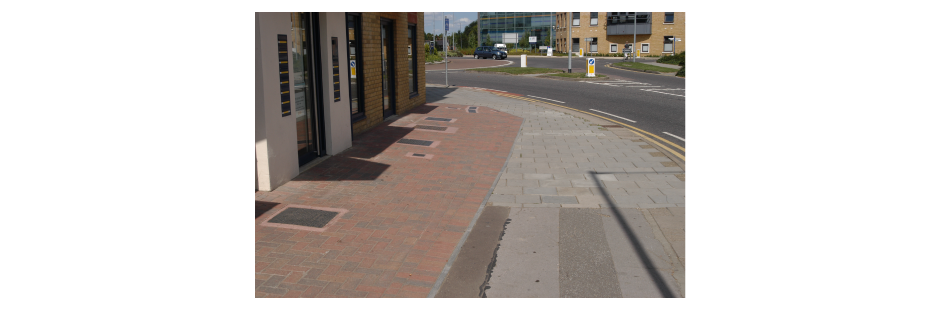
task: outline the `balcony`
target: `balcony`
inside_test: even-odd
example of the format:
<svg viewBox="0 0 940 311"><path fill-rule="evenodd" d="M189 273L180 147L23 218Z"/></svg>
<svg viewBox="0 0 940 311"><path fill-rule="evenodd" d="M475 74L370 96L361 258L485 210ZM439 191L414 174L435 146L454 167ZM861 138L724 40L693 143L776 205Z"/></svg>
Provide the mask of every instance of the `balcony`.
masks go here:
<svg viewBox="0 0 940 311"><path fill-rule="evenodd" d="M625 24L607 25L607 35L630 35L634 34L634 27L636 28L636 35L647 35L652 34L651 29L652 24L646 23L639 23L635 25L633 24Z"/></svg>

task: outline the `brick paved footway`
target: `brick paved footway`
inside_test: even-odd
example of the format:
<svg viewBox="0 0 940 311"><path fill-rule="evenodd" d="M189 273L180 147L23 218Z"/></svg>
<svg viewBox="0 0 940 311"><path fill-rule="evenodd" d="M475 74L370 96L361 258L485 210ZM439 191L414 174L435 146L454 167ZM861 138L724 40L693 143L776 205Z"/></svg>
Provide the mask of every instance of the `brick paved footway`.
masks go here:
<svg viewBox="0 0 940 311"><path fill-rule="evenodd" d="M392 122L388 121L356 138L351 148L322 162L274 191L256 193L256 204L268 210L256 218L256 297L426 297L491 188L507 159L522 123L522 118L488 108L480 107L477 113L469 113L464 105L426 104ZM265 226L260 223L284 209L288 204L349 210L322 232ZM439 145L428 147L395 143L402 138L439 141ZM450 127L448 132L415 129L415 125ZM454 122L427 121L425 117L456 118ZM433 155L430 159L408 157L409 152Z"/></svg>

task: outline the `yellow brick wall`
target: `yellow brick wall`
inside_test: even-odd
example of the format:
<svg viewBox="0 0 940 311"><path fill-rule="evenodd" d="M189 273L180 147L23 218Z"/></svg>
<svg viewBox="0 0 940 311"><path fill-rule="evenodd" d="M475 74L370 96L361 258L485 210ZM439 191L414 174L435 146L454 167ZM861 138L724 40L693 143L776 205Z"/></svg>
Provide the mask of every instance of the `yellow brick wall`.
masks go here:
<svg viewBox="0 0 940 311"><path fill-rule="evenodd" d="M393 27L392 44L394 60L391 65L394 66L395 80L394 85L395 91L396 115L402 115L419 105L425 103L426 98L425 93L424 58L423 37L423 14L419 12L417 16L416 31L418 47L413 47L413 56L418 62L417 66L418 82L418 96L410 98L407 49L409 42L407 33L408 27L408 12L385 12L377 13L363 12L362 17L362 37L363 61L361 65L365 89L364 103L365 109L365 119L353 123L353 134L357 135L383 123L382 79L381 62L381 43L380 22L382 18L392 20Z"/></svg>
<svg viewBox="0 0 940 311"><path fill-rule="evenodd" d="M685 26L685 12L674 12L674 24L664 24L665 18L665 12L653 12L651 29L652 34L636 35L636 49L639 50L642 43L650 43L649 53L641 53L641 55L662 55L664 44L663 36L673 36L679 38L683 41L676 42L674 51L677 53L685 50L686 39L684 34ZM596 37L598 42L597 54L610 54L610 43L617 43L617 53L622 53L625 44L633 41L634 35L606 35L606 12L598 12L598 26L590 26L590 12L581 12L581 26L571 27L572 38L579 38L580 47L584 49L586 56L589 51L589 44L583 39L589 37ZM557 32L556 43L560 51L564 51L567 44L567 30ZM556 26L563 27L567 24L568 13L562 12L556 14Z"/></svg>

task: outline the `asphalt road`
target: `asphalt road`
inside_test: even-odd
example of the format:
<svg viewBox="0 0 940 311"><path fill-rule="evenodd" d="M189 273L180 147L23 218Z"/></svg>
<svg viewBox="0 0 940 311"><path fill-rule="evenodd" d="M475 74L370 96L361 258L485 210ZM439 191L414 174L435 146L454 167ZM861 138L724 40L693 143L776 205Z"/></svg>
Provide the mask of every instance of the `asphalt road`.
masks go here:
<svg viewBox="0 0 940 311"><path fill-rule="evenodd" d="M511 76L469 72L461 70L449 70L447 80L450 85L487 88L514 93L604 116L639 128L675 143L684 148L685 130L685 79L676 77L669 74L658 75L608 68L604 65L621 61L617 59L597 59L596 73L609 76L610 80L602 80L591 83L583 82L554 80L529 76ZM568 70L568 58L527 58L527 67L552 68ZM445 74L441 71L427 71L426 83L445 84ZM585 72L585 58L572 58L572 72ZM490 67L506 62L489 59L468 60L479 63L479 67ZM514 62L507 66L519 66L520 57L516 56L506 60Z"/></svg>

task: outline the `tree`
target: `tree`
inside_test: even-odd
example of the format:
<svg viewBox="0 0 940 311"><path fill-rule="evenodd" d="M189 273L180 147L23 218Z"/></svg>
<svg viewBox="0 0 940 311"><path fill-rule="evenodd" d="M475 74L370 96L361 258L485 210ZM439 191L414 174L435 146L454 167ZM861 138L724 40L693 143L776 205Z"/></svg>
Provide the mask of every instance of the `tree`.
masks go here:
<svg viewBox="0 0 940 311"><path fill-rule="evenodd" d="M426 41L430 41L434 39L434 35L430 33L426 33L424 34L424 38Z"/></svg>
<svg viewBox="0 0 940 311"><path fill-rule="evenodd" d="M519 47L524 49L529 47L529 44L528 39L530 35L529 31L527 30L526 30L523 35L521 39L520 37Z"/></svg>
<svg viewBox="0 0 940 311"><path fill-rule="evenodd" d="M485 46L493 46L493 42L488 33L484 37Z"/></svg>

